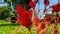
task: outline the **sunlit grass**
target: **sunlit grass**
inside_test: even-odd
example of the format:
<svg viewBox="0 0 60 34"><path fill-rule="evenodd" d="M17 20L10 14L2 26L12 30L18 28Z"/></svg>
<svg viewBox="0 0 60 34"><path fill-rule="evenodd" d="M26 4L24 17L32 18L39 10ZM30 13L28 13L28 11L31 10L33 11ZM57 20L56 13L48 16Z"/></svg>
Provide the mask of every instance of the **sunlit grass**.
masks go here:
<svg viewBox="0 0 60 34"><path fill-rule="evenodd" d="M10 24L12 22L1 20L0 19L0 24Z"/></svg>
<svg viewBox="0 0 60 34"><path fill-rule="evenodd" d="M20 26L16 23L15 25L10 22L6 21L0 20L0 34L26 34L24 33L29 34L30 34L30 33L27 28L26 28L22 26ZM31 29L32 34L37 34L36 27L34 25ZM49 33L54 31L53 26L49 27L49 28L46 34L50 34ZM4 26L4 25L1 26L1 24L12 24L13 25L8 25ZM60 31L60 24L58 24L58 27L57 25L58 28L59 33ZM17 24L17 25L16 26L16 24Z"/></svg>

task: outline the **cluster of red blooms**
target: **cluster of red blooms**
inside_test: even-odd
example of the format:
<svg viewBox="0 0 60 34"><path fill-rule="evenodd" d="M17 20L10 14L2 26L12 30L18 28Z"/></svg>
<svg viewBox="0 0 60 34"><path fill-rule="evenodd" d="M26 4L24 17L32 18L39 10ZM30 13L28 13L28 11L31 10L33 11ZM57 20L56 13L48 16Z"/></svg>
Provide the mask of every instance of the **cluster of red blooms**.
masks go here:
<svg viewBox="0 0 60 34"><path fill-rule="evenodd" d="M20 17L16 19L20 21L19 22L17 22L27 27L28 29L30 25L31 27L32 21L31 23L32 14L32 10L29 11L27 10L23 7L21 7L23 6L19 4L17 7L17 13L18 13ZM59 12L60 10L60 4L56 4L58 5L51 6L55 12ZM32 1L31 0L28 4L30 7L34 9L36 4L36 2ZM49 4L49 0L44 0L45 7L46 6L50 5ZM38 21L41 20L37 17L35 17L34 22L35 20L36 25L38 25ZM42 23L42 26L41 26L43 30L45 27L45 23ZM49 17L45 20L50 21L51 21L51 17ZM46 11L46 10L47 9L43 10ZM60 21L60 16L59 19Z"/></svg>
<svg viewBox="0 0 60 34"><path fill-rule="evenodd" d="M23 7L19 5L17 8L19 10L17 10L20 17L19 19L20 19L22 25L26 26L27 27L31 25L31 21L32 13L31 11L27 12L27 10L23 10L22 8ZM20 23L20 22L19 21L19 23Z"/></svg>
<svg viewBox="0 0 60 34"><path fill-rule="evenodd" d="M27 27L28 29L30 25L31 27L32 21L31 23L32 14L32 10L28 11L30 10L26 10L26 8L22 7L23 6L19 4L17 7L17 12L20 17L16 19L20 21L21 22L17 22ZM34 1L30 1L29 4L30 7L33 8L34 8L36 3Z"/></svg>
<svg viewBox="0 0 60 34"><path fill-rule="evenodd" d="M59 3L53 6L50 7L54 10L52 11L55 11L57 14L60 10L60 4Z"/></svg>
<svg viewBox="0 0 60 34"><path fill-rule="evenodd" d="M40 22L40 18L37 17L39 16L35 16L33 22L34 22L34 26L35 24L38 28L38 23Z"/></svg>
<svg viewBox="0 0 60 34"><path fill-rule="evenodd" d="M54 12L58 13L60 10L60 3L57 4L52 6L50 6L53 10ZM58 23L60 20L60 15L57 19Z"/></svg>

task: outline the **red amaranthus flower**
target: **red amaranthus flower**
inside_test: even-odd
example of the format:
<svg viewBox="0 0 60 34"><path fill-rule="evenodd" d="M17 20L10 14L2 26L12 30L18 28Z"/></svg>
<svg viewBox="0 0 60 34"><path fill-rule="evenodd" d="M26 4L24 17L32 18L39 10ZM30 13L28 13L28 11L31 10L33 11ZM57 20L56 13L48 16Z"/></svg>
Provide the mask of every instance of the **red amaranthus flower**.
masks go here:
<svg viewBox="0 0 60 34"><path fill-rule="evenodd" d="M59 3L53 6L51 6L54 12L55 11L57 14L60 10L60 4Z"/></svg>
<svg viewBox="0 0 60 34"><path fill-rule="evenodd" d="M18 5L17 8L17 12L20 16L21 15L23 11L23 7L20 5Z"/></svg>
<svg viewBox="0 0 60 34"><path fill-rule="evenodd" d="M47 17L46 19L47 21L51 21L51 17Z"/></svg>
<svg viewBox="0 0 60 34"><path fill-rule="evenodd" d="M34 25L38 26L39 22L40 22L40 18L37 17L39 16L35 16L34 19L33 23L34 21Z"/></svg>
<svg viewBox="0 0 60 34"><path fill-rule="evenodd" d="M18 5L17 8L17 13L18 13L20 17L19 18L20 22L19 23L27 27L28 29L31 24L32 24L31 19L32 15L32 11L30 11L24 10L22 6L20 5Z"/></svg>
<svg viewBox="0 0 60 34"><path fill-rule="evenodd" d="M36 4L36 2L32 1L30 1L29 6L32 8L34 8Z"/></svg>

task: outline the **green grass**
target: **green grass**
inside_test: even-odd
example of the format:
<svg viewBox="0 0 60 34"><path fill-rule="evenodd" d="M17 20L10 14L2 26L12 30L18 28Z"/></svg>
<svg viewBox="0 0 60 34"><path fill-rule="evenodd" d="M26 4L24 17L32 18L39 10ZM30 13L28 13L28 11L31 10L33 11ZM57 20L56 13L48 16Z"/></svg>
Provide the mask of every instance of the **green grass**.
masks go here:
<svg viewBox="0 0 60 34"><path fill-rule="evenodd" d="M10 24L12 22L1 20L0 19L0 24Z"/></svg>
<svg viewBox="0 0 60 34"><path fill-rule="evenodd" d="M30 33L27 28L23 27L24 26L19 26L19 24L15 23L16 24L12 24L11 22L0 20L0 34L14 34L12 33L19 34L26 34L24 33L29 34L30 34ZM37 34L36 29L36 27L34 25L31 29L31 31L33 34ZM49 33L54 31L53 26L49 27L49 28L47 32L47 34L49 34ZM58 28L59 33L60 31L60 24L58 24L58 27L57 25ZM21 32L20 33L20 31L21 31ZM23 31L24 31L24 32L23 33Z"/></svg>
<svg viewBox="0 0 60 34"><path fill-rule="evenodd" d="M0 26L0 34L12 34L13 31L16 26Z"/></svg>
<svg viewBox="0 0 60 34"><path fill-rule="evenodd" d="M13 34L15 32L17 33L17 31L21 30L24 31L27 34L31 33L28 30L27 28L21 26L17 23L14 24L8 21L0 20L0 34ZM20 32L20 34L24 34L23 32L22 33ZM18 30L16 31L16 30ZM23 30L22 29L23 29Z"/></svg>

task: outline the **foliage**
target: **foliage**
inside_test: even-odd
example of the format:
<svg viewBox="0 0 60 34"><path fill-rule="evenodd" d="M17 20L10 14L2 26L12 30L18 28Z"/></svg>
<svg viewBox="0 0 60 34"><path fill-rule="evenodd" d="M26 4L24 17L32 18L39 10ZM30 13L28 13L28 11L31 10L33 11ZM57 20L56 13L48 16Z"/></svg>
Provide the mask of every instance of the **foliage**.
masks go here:
<svg viewBox="0 0 60 34"><path fill-rule="evenodd" d="M45 18L49 16L52 17L55 15L53 14L46 14Z"/></svg>
<svg viewBox="0 0 60 34"><path fill-rule="evenodd" d="M2 7L1 5L0 9L0 13L4 12L4 11L8 10L8 8L4 6Z"/></svg>
<svg viewBox="0 0 60 34"><path fill-rule="evenodd" d="M7 3L11 10L12 11L14 11L13 4L14 0L5 0L5 3Z"/></svg>
<svg viewBox="0 0 60 34"><path fill-rule="evenodd" d="M0 9L0 19L4 19L12 16L14 14L10 14L14 12L10 11L9 6L1 6Z"/></svg>
<svg viewBox="0 0 60 34"><path fill-rule="evenodd" d="M8 8L6 7L0 7L0 19L3 19L3 17L8 17L8 15L6 15L10 12L8 12Z"/></svg>

